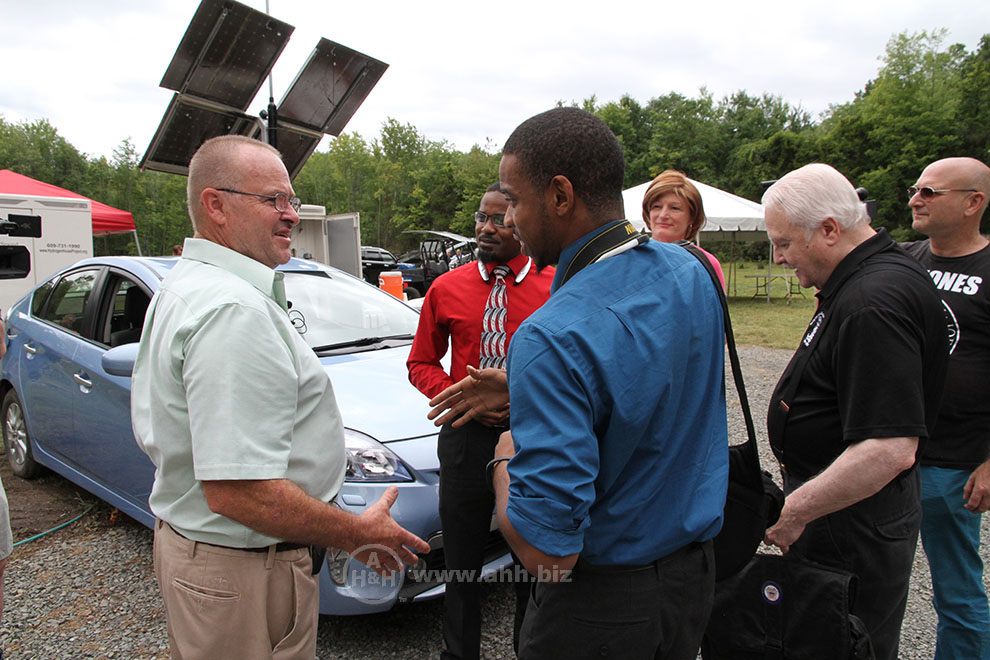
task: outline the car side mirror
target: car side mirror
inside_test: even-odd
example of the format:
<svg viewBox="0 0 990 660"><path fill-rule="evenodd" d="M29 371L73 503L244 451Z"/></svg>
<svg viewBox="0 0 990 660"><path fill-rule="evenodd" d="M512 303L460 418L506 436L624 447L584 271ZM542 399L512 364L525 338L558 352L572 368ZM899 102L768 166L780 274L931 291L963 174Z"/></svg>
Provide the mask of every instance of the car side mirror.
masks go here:
<svg viewBox="0 0 990 660"><path fill-rule="evenodd" d="M131 378L139 347L139 343L129 343L111 349L104 353L101 362L103 370L111 375Z"/></svg>

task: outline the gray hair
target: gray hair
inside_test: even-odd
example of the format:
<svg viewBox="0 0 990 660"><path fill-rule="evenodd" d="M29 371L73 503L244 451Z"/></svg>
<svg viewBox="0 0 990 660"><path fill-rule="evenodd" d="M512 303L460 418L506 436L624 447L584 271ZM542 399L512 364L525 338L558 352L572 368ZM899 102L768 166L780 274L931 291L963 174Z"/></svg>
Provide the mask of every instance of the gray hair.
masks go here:
<svg viewBox="0 0 990 660"><path fill-rule="evenodd" d="M238 188L241 180L242 172L242 162L237 159L237 152L243 147L254 147L269 150L281 159L281 154L274 147L258 140L238 135L224 135L209 139L201 145L191 159L189 164L187 186L187 203L188 213L195 231L197 227L197 217L200 207L200 195L205 188Z"/></svg>
<svg viewBox="0 0 990 660"><path fill-rule="evenodd" d="M762 202L765 208L780 211L792 225L803 228L808 237L830 216L844 229L849 229L869 221L865 206L860 200L853 186L840 172L827 164L813 163L790 172L773 184L763 195Z"/></svg>

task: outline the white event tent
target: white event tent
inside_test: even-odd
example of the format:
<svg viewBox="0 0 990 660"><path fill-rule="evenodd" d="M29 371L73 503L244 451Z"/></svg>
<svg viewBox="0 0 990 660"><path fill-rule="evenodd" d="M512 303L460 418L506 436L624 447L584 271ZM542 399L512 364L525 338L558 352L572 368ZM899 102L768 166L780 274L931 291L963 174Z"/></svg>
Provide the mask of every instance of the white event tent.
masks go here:
<svg viewBox="0 0 990 660"><path fill-rule="evenodd" d="M707 220L698 237L698 243L703 244L708 241L752 242L768 240L765 227L762 205L706 184L690 179L701 195ZM623 191L623 199L627 218L637 229L645 230L645 224L642 218L642 200L652 181L648 181ZM735 259L730 264L730 269L735 269Z"/></svg>
<svg viewBox="0 0 990 660"><path fill-rule="evenodd" d="M701 233L700 241L723 240L737 240L745 242L763 241L767 240L762 205L700 182L691 179L701 195L707 219L706 224ZM627 217L637 229L645 229L641 211L643 197L651 182L646 182L623 191L623 198Z"/></svg>

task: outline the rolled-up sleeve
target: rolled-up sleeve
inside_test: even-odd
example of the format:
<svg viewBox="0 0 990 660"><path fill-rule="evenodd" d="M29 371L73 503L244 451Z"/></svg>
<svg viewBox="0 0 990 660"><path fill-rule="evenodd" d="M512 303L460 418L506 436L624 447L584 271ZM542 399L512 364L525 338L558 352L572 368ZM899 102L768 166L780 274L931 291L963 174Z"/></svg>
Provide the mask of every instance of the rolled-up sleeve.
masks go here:
<svg viewBox="0 0 990 660"><path fill-rule="evenodd" d="M509 374L511 399L511 425L516 453L508 466L510 481L507 515L514 528L527 542L547 555L560 557L580 552L583 547L585 530L589 527L589 510L595 499L595 482L599 468L599 454L593 424L594 417L587 372L568 345L560 341L551 341L551 336L538 325L522 326L514 338L510 348Z"/></svg>

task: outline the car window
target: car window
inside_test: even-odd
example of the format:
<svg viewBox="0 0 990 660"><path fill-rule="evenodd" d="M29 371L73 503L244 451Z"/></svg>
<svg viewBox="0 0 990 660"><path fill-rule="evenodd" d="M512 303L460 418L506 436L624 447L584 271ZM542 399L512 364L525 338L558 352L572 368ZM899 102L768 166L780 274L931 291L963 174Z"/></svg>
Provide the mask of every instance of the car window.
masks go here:
<svg viewBox="0 0 990 660"><path fill-rule="evenodd" d="M146 312L150 302L150 297L138 284L118 273L114 273L108 288L110 296L105 314L98 324L103 329L98 340L102 343L112 347L139 341L143 327Z"/></svg>
<svg viewBox="0 0 990 660"><path fill-rule="evenodd" d="M287 299L290 303L289 316L296 328L311 347L350 342L371 337L390 337L400 335L414 335L418 324L419 314L390 295L359 280L343 275L330 277L323 271L305 272L286 271L284 281Z"/></svg>
<svg viewBox="0 0 990 660"><path fill-rule="evenodd" d="M48 304L44 306L42 314L40 318L62 327L76 335L82 335L85 313L99 270L84 270L67 275L59 280L53 289L49 297Z"/></svg>
<svg viewBox="0 0 990 660"><path fill-rule="evenodd" d="M33 294L31 305L31 311L32 315L39 317L44 306L50 294L54 288L54 282L49 280L38 287Z"/></svg>
<svg viewBox="0 0 990 660"><path fill-rule="evenodd" d="M397 262L397 259L391 253L386 250L378 248L368 248L366 247L361 249L362 260L374 263L375 264L393 264Z"/></svg>

